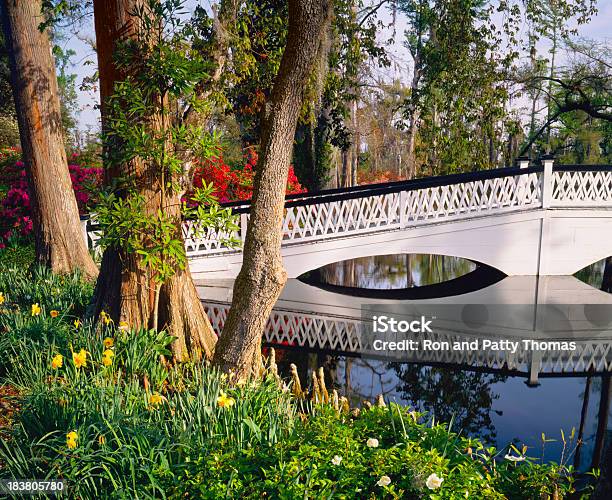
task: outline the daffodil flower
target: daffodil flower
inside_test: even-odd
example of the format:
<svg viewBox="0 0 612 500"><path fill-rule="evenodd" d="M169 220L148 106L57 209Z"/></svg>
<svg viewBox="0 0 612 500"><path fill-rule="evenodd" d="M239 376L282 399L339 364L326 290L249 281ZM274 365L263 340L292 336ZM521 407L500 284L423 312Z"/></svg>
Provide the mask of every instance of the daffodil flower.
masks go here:
<svg viewBox="0 0 612 500"><path fill-rule="evenodd" d="M59 311L55 310L51 310L49 314L50 314L51 318L57 318L59 315Z"/></svg>
<svg viewBox="0 0 612 500"><path fill-rule="evenodd" d="M77 443L78 435L76 431L71 431L66 435L67 445L68 449L73 449L77 447Z"/></svg>
<svg viewBox="0 0 612 500"><path fill-rule="evenodd" d="M165 397L161 395L157 392L155 392L150 396L149 401L150 405L156 407L163 403L166 399Z"/></svg>
<svg viewBox="0 0 612 500"><path fill-rule="evenodd" d="M0 294L0 305L2 305L5 301L6 300L4 295L1 291Z"/></svg>
<svg viewBox="0 0 612 500"><path fill-rule="evenodd" d="M217 399L217 405L222 408L228 408L232 407L235 403L235 402L234 398L227 396L225 392L220 390L220 394Z"/></svg>
<svg viewBox="0 0 612 500"><path fill-rule="evenodd" d="M87 352L85 349L81 349L79 353L73 352L72 356L73 358L73 362L76 368L81 368L86 366L87 356Z"/></svg>
<svg viewBox="0 0 612 500"><path fill-rule="evenodd" d="M106 337L103 341L103 345L107 348L109 348L113 346L114 344L114 339L110 337Z"/></svg>
<svg viewBox="0 0 612 500"><path fill-rule="evenodd" d="M60 354L58 354L52 358L51 365L52 368L55 369L61 368L63 365L63 356Z"/></svg>
<svg viewBox="0 0 612 500"><path fill-rule="evenodd" d="M41 308L38 303L34 303L36 304L32 304L31 309L31 315L32 317L40 315L42 311Z"/></svg>

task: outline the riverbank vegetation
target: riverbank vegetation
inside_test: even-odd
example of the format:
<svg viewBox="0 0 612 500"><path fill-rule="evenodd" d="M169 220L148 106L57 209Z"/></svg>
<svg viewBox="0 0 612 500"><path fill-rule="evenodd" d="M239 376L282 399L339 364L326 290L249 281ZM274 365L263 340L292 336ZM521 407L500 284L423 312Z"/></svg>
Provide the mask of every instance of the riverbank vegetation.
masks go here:
<svg viewBox="0 0 612 500"><path fill-rule="evenodd" d="M322 377L309 387L298 379L279 380L273 359L268 359L262 380L238 380L201 362L164 367L158 357L168 355L171 338L161 332L132 330L128 324L115 324L108 318L97 326L82 318L92 294L92 286L75 275L56 276L41 267L28 271L5 268L0 276L0 385L12 388L15 394L9 398L18 408L8 426L1 428L0 471L12 477L65 478L69 497L103 498L215 498L304 497L397 498L428 496L435 498L565 498L575 489L571 466L540 463L537 450L512 447L504 450L484 447L480 441L455 433L451 423L436 422L432 416L390 403L366 402L361 409L349 408L345 400L326 388Z"/></svg>

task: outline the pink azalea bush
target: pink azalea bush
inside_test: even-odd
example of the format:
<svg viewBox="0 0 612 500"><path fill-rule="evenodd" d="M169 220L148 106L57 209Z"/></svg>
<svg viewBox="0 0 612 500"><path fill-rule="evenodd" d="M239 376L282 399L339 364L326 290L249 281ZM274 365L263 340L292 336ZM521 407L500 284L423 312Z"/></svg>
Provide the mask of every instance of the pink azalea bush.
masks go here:
<svg viewBox="0 0 612 500"><path fill-rule="evenodd" d="M0 249L5 247L8 240L14 237L27 237L32 231L31 206L31 200L23 163L18 160L12 165L3 166L3 172L16 169L19 173L9 186L6 196L0 201ZM100 185L102 178L102 169L75 164L69 164L69 170L72 183L80 213L85 214L92 203L95 191ZM72 161L78 160L77 156L73 155Z"/></svg>

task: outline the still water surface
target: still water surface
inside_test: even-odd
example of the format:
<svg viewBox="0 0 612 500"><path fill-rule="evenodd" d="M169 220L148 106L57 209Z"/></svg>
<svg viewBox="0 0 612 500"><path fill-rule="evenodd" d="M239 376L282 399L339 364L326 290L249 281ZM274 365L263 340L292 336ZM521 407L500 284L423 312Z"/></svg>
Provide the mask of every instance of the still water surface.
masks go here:
<svg viewBox="0 0 612 500"><path fill-rule="evenodd" d="M607 441L612 432L609 428L610 401L601 390L609 392L609 376L540 378L538 387L527 386L524 377L457 369L450 366L424 366L419 364L388 362L381 360L348 357L331 354L286 352L285 367L292 359L304 374L319 365L324 366L338 388L356 404L363 399L371 400L382 392L388 398L426 412L445 422L453 419L456 429L473 436L477 436L500 448L512 443L529 445L529 455L550 460L568 460L583 470L591 465L596 439ZM384 255L352 260L328 265L303 277L309 284L338 287L335 291L351 294L358 289L390 290L424 288L450 281L460 286L458 278L467 277L485 266L461 258L435 255ZM576 278L596 288L610 292L610 269L605 269L605 261L601 261L577 273ZM573 427L583 442L576 457L576 443L563 446L560 433L562 428L567 437ZM542 448L542 433L556 441L548 442ZM602 409L607 421L602 424L598 416ZM492 283L501 278L492 270Z"/></svg>
<svg viewBox="0 0 612 500"><path fill-rule="evenodd" d="M528 446L528 455L546 460L565 461L583 470L598 462L606 443L612 440L612 420L610 416L610 374L603 369L573 373L539 374L536 383L528 384L528 373L480 366L466 366L451 362L399 362L328 349L315 349L303 341L289 346L276 344L279 368L288 376L290 363L296 364L302 380L311 380L311 372L321 366L325 369L327 381L356 405L384 393L386 400L408 405L442 421L453 421L455 430L485 440L501 449L512 443ZM360 306L365 302L401 299L414 304L424 297L435 302L515 304L538 303L600 303L612 305L612 259L589 266L573 277L507 277L485 266L459 258L425 255L386 255L331 264L287 283L276 308L276 327L271 320L268 327L278 329L278 321L295 321L285 331L296 332L299 325L319 325L318 335L337 336L346 335L346 325L360 320ZM231 284L211 289L203 294L220 302L230 299ZM561 429L568 438L573 427L577 433L574 442L562 445ZM609 356L609 342L599 339L604 350L593 357ZM542 432L551 441L542 446ZM581 442L576 452L576 441L579 437Z"/></svg>

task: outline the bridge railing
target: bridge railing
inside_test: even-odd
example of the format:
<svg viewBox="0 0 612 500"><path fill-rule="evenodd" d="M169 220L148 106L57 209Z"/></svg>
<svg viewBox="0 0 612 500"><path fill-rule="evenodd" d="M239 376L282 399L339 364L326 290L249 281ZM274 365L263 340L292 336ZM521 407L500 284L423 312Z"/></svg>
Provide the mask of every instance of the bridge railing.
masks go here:
<svg viewBox="0 0 612 500"><path fill-rule="evenodd" d="M291 195L286 198L282 245L326 240L332 238L405 228L466 218L536 208L591 207L612 207L612 166L553 165L553 158L544 158L541 166L529 167L525 160L515 167L377 184ZM232 208L238 219L239 230L231 234L222 233L214 229L202 229L193 221L184 221L183 234L188 257L241 251L224 243L232 237L244 241L249 220L250 202L234 202L223 205ZM90 245L95 239L95 229L85 229Z"/></svg>
<svg viewBox="0 0 612 500"><path fill-rule="evenodd" d="M553 167L552 176L552 194L551 207L581 207L604 206L612 207L612 166L561 165Z"/></svg>
<svg viewBox="0 0 612 500"><path fill-rule="evenodd" d="M499 350L423 350L403 352L401 360L426 364L439 364L468 367L479 369L517 372L529 377L532 383L536 383L539 375L574 375L588 373L604 373L612 371L612 344L609 338L575 339L577 348L573 351L550 350L542 351L519 349L515 352ZM381 352L365 349L362 341L365 324L361 318L338 316L275 308L268 319L264 333L264 342L271 346L314 349L349 355L380 357ZM226 303L204 300L203 304L215 331L222 332L230 306ZM471 341L480 337L441 329L438 333L426 335L429 340L452 343L458 341ZM388 361L401 361L396 356Z"/></svg>
<svg viewBox="0 0 612 500"><path fill-rule="evenodd" d="M283 244L301 243L402 228L477 216L491 213L518 210L542 206L542 167L509 168L366 186L343 190L333 190L311 194L295 195L287 199L283 224ZM193 222L187 221L184 230L187 251L190 256L213 254L236 251L223 245L222 240L231 236L210 231L201 234ZM248 211L251 205L242 203L230 205L240 217L240 230L234 236L244 239L249 221Z"/></svg>

